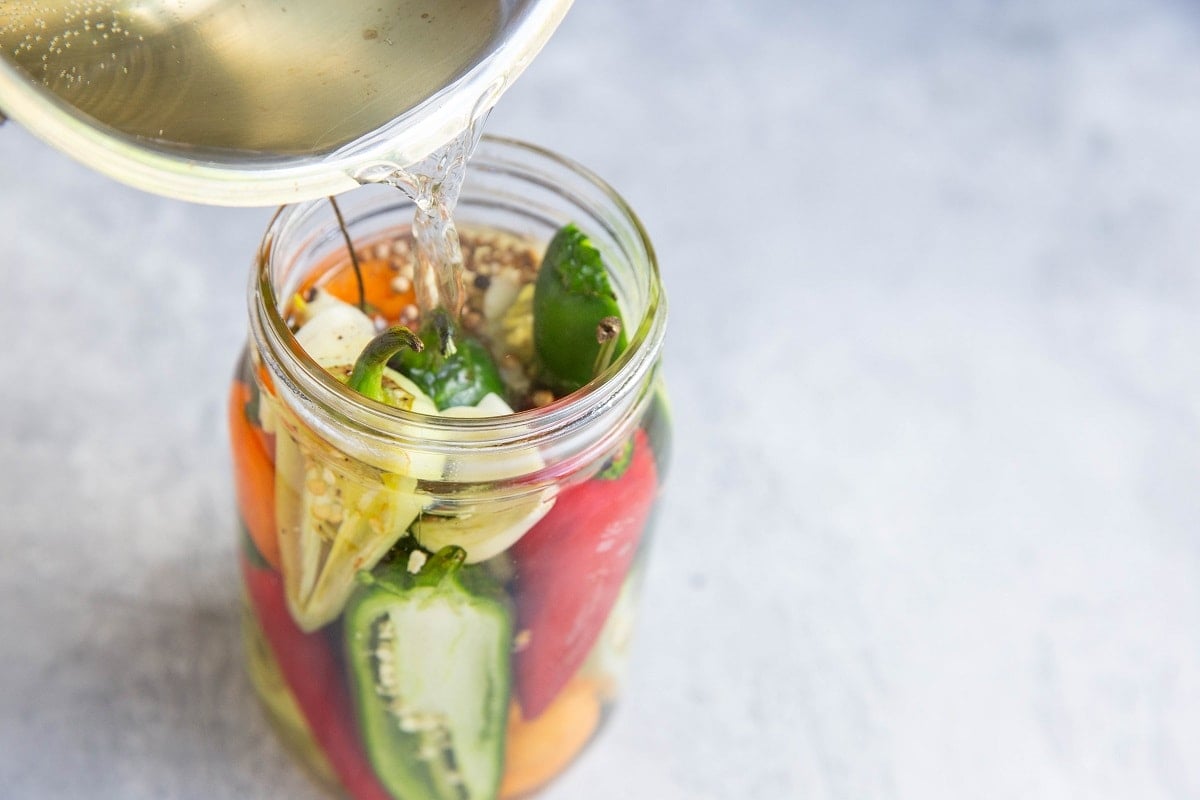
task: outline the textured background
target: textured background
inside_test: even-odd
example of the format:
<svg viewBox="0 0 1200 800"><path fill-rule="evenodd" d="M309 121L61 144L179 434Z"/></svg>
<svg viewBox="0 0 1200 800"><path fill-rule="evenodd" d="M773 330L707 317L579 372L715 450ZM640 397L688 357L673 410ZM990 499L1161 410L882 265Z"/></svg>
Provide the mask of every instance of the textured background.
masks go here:
<svg viewBox="0 0 1200 800"><path fill-rule="evenodd" d="M589 164L624 191L656 239L674 309L667 364L677 408L678 440L671 492L650 573L631 690L606 737L547 797L559 800L777 800L781 798L1200 798L1200 357L1200 12L1194 4L1153 0L856 3L584 1L494 115L488 129L534 140ZM8 124L0 138L0 798L250 799L319 797L273 741L239 667L232 508L222 416L225 384L244 333L244 278L267 212L192 207L139 194L93 175Z"/></svg>

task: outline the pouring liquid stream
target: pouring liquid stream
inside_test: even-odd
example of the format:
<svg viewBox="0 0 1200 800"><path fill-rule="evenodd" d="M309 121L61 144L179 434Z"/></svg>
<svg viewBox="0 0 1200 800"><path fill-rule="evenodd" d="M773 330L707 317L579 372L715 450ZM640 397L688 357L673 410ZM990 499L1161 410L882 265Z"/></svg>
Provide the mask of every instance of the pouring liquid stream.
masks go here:
<svg viewBox="0 0 1200 800"><path fill-rule="evenodd" d="M385 181L410 195L415 205L413 226L414 250L414 288L418 306L424 316L441 306L457 321L461 317L464 296L462 279L463 263L460 241L453 216L466 174L467 162L477 146L482 130L482 117L420 163L395 171Z"/></svg>

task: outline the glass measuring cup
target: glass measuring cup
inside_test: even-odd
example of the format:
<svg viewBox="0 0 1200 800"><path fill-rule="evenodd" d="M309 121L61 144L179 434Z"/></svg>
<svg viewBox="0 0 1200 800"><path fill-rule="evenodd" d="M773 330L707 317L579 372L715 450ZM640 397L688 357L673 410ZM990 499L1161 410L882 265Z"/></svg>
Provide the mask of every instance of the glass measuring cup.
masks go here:
<svg viewBox="0 0 1200 800"><path fill-rule="evenodd" d="M141 189L181 199L221 205L275 205L339 193L371 177L417 162L483 116L547 41L569 8L571 0L280 0L252 3L227 0L19 0L0 6L0 112L93 169Z"/></svg>

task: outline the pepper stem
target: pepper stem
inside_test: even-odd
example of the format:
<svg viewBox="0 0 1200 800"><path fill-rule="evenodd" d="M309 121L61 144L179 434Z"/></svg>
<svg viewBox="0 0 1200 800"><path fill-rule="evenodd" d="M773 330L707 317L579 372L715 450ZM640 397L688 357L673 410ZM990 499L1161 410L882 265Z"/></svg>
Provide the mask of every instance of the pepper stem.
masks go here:
<svg viewBox="0 0 1200 800"><path fill-rule="evenodd" d="M453 327L449 313L443 308L437 308L431 316L431 322L438 336L440 355L444 358L448 358L454 355L458 351L453 336Z"/></svg>
<svg viewBox="0 0 1200 800"><path fill-rule="evenodd" d="M356 361L348 383L349 388L375 401L385 402L382 385L383 371L388 361L397 353L406 347L420 353L424 346L421 340L405 326L395 326L382 332L368 343Z"/></svg>
<svg viewBox="0 0 1200 800"><path fill-rule="evenodd" d="M370 570L363 569L355 573L355 581L359 586L383 589L396 594L402 594L409 586L405 576L396 577L395 573L384 572L380 575L373 574Z"/></svg>
<svg viewBox="0 0 1200 800"><path fill-rule="evenodd" d="M360 264L345 221L335 197L327 196L337 219L339 228L346 245L357 284L358 294L358 308L367 314L365 291L365 286Z"/></svg>
<svg viewBox="0 0 1200 800"><path fill-rule="evenodd" d="M619 342L622 325L621 319L615 315L602 318L596 329L596 338L600 347L593 365L592 372L593 377L599 376L609 367L615 355Z"/></svg>
<svg viewBox="0 0 1200 800"><path fill-rule="evenodd" d="M466 559L466 552L463 548L453 545L447 545L429 558L414 580L414 585L436 587L448 578L456 574L464 564Z"/></svg>

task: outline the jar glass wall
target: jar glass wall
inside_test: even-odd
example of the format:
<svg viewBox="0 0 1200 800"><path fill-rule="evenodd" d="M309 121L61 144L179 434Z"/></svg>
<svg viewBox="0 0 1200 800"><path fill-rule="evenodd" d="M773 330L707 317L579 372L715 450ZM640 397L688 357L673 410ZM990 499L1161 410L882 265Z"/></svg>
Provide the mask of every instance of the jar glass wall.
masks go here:
<svg viewBox="0 0 1200 800"><path fill-rule="evenodd" d="M599 249L618 299L629 345L584 387L563 397L514 401L515 413L488 411L461 415L385 405L358 395L296 340L295 309L344 278L345 244L329 205L317 202L282 208L264 237L251 284L251 337L235 376L229 407L242 543L246 648L252 679L281 738L325 784L347 797L413 799L528 797L563 771L594 736L617 697L628 649L640 575L669 454L669 418L658 370L666 310L651 246L634 214L608 186L580 166L520 142L485 138L472 161L457 212L476 319L511 385L520 381L524 334L505 326L534 290L526 282L557 229L574 222ZM370 186L339 199L367 281L406 290L412 204L396 190ZM404 320L408 305L375 311Z"/></svg>

